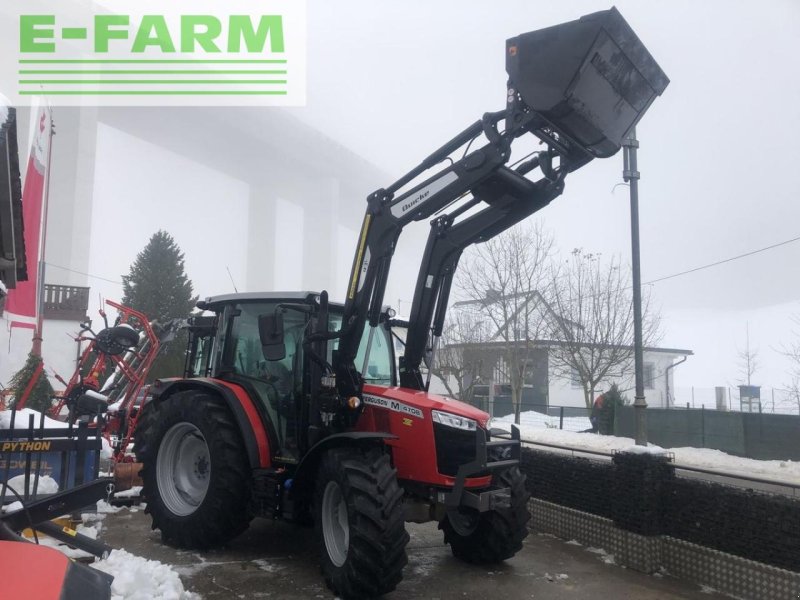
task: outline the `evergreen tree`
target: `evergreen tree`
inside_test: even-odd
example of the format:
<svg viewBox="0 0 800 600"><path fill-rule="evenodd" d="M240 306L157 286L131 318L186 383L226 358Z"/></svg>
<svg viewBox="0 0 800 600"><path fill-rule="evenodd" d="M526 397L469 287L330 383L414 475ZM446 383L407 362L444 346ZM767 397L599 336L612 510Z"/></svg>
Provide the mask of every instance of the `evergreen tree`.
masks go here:
<svg viewBox="0 0 800 600"><path fill-rule="evenodd" d="M193 294L193 287L184 270L184 254L169 233L159 229L152 237L131 266L129 274L122 277L124 293L122 303L145 314L151 321L156 320L162 324L172 319L183 319L189 316L197 299ZM183 374L186 338L182 333L157 358L148 377L149 381L162 377L179 376Z"/></svg>
<svg viewBox="0 0 800 600"><path fill-rule="evenodd" d="M42 371L37 381L28 397L25 407L36 410L40 412L45 412L51 407L54 391L44 371ZM13 390L15 400L15 404L21 399L39 364L43 362L42 358L30 353L24 365L12 378L10 382L10 386ZM38 421L34 424L38 427Z"/></svg>

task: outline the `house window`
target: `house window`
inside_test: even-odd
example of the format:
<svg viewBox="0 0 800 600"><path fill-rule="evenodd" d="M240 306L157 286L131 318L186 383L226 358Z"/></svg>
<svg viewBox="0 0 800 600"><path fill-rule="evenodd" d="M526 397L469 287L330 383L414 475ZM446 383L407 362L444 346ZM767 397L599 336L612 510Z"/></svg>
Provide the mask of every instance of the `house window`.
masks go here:
<svg viewBox="0 0 800 600"><path fill-rule="evenodd" d="M647 389L654 389L655 375L655 367L654 363L650 362L644 362L644 368L643 372L645 387Z"/></svg>

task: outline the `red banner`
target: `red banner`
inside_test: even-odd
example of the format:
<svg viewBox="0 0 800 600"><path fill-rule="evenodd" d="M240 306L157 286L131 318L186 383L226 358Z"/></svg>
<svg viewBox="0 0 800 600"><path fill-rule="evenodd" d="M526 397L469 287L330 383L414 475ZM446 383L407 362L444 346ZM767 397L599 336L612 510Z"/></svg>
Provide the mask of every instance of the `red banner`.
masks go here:
<svg viewBox="0 0 800 600"><path fill-rule="evenodd" d="M27 260L28 280L18 282L16 288L9 290L6 302L6 310L11 321L11 327L36 328L38 313L39 266L41 241L42 217L44 208L46 179L52 132L52 118L50 108L42 105L38 110L34 128L34 134L24 182L22 198L23 209L24 239Z"/></svg>

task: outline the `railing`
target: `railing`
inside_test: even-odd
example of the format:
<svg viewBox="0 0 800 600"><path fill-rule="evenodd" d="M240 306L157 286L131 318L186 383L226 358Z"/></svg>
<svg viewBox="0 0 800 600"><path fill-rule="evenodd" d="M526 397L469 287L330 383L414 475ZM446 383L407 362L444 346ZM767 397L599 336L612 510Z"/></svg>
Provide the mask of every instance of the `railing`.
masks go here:
<svg viewBox="0 0 800 600"><path fill-rule="evenodd" d="M48 319L82 321L86 320L89 301L90 288L86 287L56 285L51 284L45 284L44 289L43 316Z"/></svg>

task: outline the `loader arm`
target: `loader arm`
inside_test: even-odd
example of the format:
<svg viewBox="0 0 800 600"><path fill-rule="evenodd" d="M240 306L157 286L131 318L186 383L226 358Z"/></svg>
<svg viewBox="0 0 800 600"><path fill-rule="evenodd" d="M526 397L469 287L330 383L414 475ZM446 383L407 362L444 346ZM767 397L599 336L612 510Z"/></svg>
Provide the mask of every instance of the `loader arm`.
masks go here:
<svg viewBox="0 0 800 600"><path fill-rule="evenodd" d="M359 236L346 295L341 331L327 336L339 338L339 348L332 356L337 393L344 398L360 394L362 378L354 362L366 323L378 325L393 252L402 229L411 222L426 219L471 193L473 198L435 222L418 279L410 325L411 345L406 351L401 377L408 386L422 390L418 370L431 324L440 334L452 276L464 247L492 237L541 208L562 192L564 176L597 158L615 155L627 135L670 81L616 9L589 14L579 20L519 35L506 41L507 101L505 110L487 114L428 157L423 162L392 185L371 194ZM545 144L544 152L515 171L505 167L515 138L531 133ZM419 176L448 159L451 164L408 191L401 191ZM454 218L483 202L489 205L480 212L454 225ZM525 178L524 174L539 166L545 178L535 184ZM482 134L489 143L469 153L472 142ZM449 156L466 144L466 150L458 161ZM498 132L499 121L505 120L505 130Z"/></svg>
<svg viewBox="0 0 800 600"><path fill-rule="evenodd" d="M354 362L366 322L376 327L379 319L393 253L398 239L404 227L414 221L426 219L491 180L509 159L512 133L499 133L496 124L506 117L506 111L487 114L439 149L413 170L387 188L378 190L368 197L366 213L362 224L348 285L338 349L333 356L333 365L339 394L344 397L360 394L362 380ZM468 154L397 197L396 192L420 175L447 159L449 155L483 134L490 142Z"/></svg>
<svg viewBox="0 0 800 600"><path fill-rule="evenodd" d="M455 219L461 210L436 218L432 223L415 289L408 324L404 354L400 359L400 386L411 389L427 390L427 383L422 378L420 367L428 351L435 349L435 340L441 337L453 278L464 249L473 244L487 241L546 206L563 192L565 176L569 170L564 163L553 175L553 179L544 178L534 183L523 176L540 165L538 156L513 171L507 168L498 172L496 177L474 190L474 195L489 205L478 212L456 223Z"/></svg>

